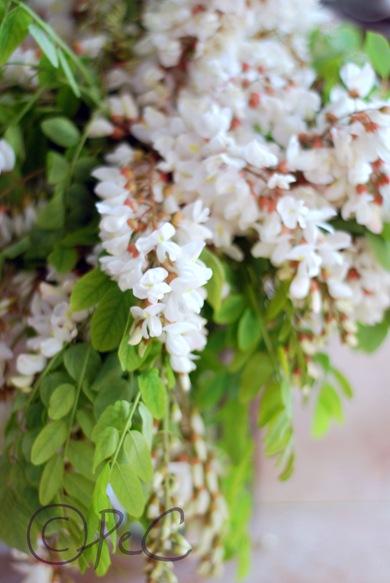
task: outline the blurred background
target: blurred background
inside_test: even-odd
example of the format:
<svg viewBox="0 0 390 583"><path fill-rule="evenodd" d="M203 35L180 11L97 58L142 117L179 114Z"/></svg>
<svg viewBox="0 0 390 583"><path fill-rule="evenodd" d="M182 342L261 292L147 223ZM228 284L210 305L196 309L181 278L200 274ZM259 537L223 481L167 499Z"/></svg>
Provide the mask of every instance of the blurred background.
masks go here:
<svg viewBox="0 0 390 583"><path fill-rule="evenodd" d="M390 0L322 0L323 4L337 13L341 17L353 20L360 25L377 31L388 36L390 33Z"/></svg>

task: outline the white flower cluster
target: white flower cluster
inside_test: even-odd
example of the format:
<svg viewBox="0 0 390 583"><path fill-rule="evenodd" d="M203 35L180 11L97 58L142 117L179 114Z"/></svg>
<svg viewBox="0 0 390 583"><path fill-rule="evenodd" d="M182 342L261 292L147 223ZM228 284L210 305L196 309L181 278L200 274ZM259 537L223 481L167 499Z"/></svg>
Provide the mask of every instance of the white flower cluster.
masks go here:
<svg viewBox="0 0 390 583"><path fill-rule="evenodd" d="M64 346L75 338L78 332L77 325L87 317L88 312L84 311L75 313L71 311L69 302L70 294L76 280L73 275L62 278L56 278L51 282L41 282L37 291L33 294L30 306L30 313L26 320L27 326L34 330L34 335L26 341L27 352L21 354L17 357L16 366L18 375L13 377L12 381L15 386L22 388L30 387L35 375L41 372L46 366L48 360L60 352Z"/></svg>
<svg viewBox="0 0 390 583"><path fill-rule="evenodd" d="M138 152L134 152L127 146L120 146L108 159L113 165L96 169L93 174L99 181L95 191L103 201L96 205L101 216L100 232L103 248L108 253L99 259L103 270L116 280L122 291L131 290L136 298L140 300L139 305L130 308L134 321L129 342L134 345L147 338L157 338L163 341L170 355L173 369L183 375L183 382L187 379L186 375L194 369L194 351L202 350L206 342L205 320L200 316L205 297L204 286L212 274L199 257L211 232L203 225L209 217L200 200L181 207L170 194L170 189L164 174L156 168L155 164Z"/></svg>
<svg viewBox="0 0 390 583"><path fill-rule="evenodd" d="M330 221L340 215L344 221L352 218L375 233L379 233L389 216L390 109L386 103L375 97L375 75L370 65L358 66L352 63L345 65L339 73L343 84L332 90L329 104L322 106L321 94L314 88L315 73L309 66L305 34L326 16L314 1L304 0L297 6L286 0L255 2L151 0L146 6L143 21L146 31L136 48L142 60L132 77L123 77L123 92L131 88L141 109L139 121L130 120L128 131L138 139L151 145L160 157L158 169L173 176L167 199L180 207L200 200L210 212L206 225L212 234L212 242L238 261L243 254L234 241L238 234L257 239L253 247L254 256L269 258L278 269L278 278L292 280L289 294L298 307L308 296L314 314L320 313L329 300L349 311L351 320L378 321L390 304L390 294L386 283L381 294L367 293L364 277L351 281L351 256L359 255L359 265L374 265L369 251L346 232L335 230ZM384 270L375 265L376 278L387 282Z"/></svg>

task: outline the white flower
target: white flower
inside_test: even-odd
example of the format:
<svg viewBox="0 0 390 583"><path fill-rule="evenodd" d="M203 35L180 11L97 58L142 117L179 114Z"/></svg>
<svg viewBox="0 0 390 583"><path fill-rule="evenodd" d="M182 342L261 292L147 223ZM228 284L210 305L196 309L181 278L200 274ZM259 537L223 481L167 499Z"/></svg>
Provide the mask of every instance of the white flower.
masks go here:
<svg viewBox="0 0 390 583"><path fill-rule="evenodd" d="M365 97L370 93L375 83L376 78L375 73L370 64L368 63L361 67L353 63L348 63L341 68L340 75L341 79L349 91L356 94L356 96Z"/></svg>
<svg viewBox="0 0 390 583"><path fill-rule="evenodd" d="M296 199L290 196L285 196L279 200L277 206L277 210L285 226L286 226L290 229L295 229L298 224L301 228L305 228L306 224L306 219L309 213L309 209L305 205L303 200Z"/></svg>
<svg viewBox="0 0 390 583"><path fill-rule="evenodd" d="M14 167L16 158L15 159L15 154L13 149L7 141L1 138L0 143L0 174L3 172L7 172L11 171Z"/></svg>
<svg viewBox="0 0 390 583"><path fill-rule="evenodd" d="M135 120L138 116L138 109L136 104L132 96L128 93L124 93L117 97L110 97L108 100L108 104L111 115L113 119L117 118L119 119L123 118L129 120Z"/></svg>
<svg viewBox="0 0 390 583"><path fill-rule="evenodd" d="M162 325L160 317L164 308L164 304L154 304L141 309L138 305L131 308L131 314L138 323L139 320L142 326L137 326L130 340L130 344L138 344L140 340L139 337L139 332L143 338L158 337L162 335Z"/></svg>
<svg viewBox="0 0 390 583"><path fill-rule="evenodd" d="M278 160L276 156L265 146L261 144L258 140L252 140L242 149L241 154L248 163L254 166L259 168L273 166L277 164Z"/></svg>
<svg viewBox="0 0 390 583"><path fill-rule="evenodd" d="M99 138L104 137L111 136L115 130L115 126L110 122L106 119L102 117L96 117L89 123L88 128L88 138Z"/></svg>
<svg viewBox="0 0 390 583"><path fill-rule="evenodd" d="M34 375L42 371L45 367L46 363L46 359L43 355L37 354L20 354L17 359L17 368L18 372L24 375L29 376Z"/></svg>
<svg viewBox="0 0 390 583"><path fill-rule="evenodd" d="M290 297L297 299L301 299L307 296L310 286L310 280L319 274L319 269L322 262L320 257L316 252L313 246L309 244L302 244L292 249L288 254L288 259L299 262L299 265L297 273L292 282L290 288Z"/></svg>
<svg viewBox="0 0 390 583"><path fill-rule="evenodd" d="M293 174L284 174L274 173L268 181L267 185L269 189L274 189L279 188L277 189L289 190L290 186L296 179Z"/></svg>
<svg viewBox="0 0 390 583"><path fill-rule="evenodd" d="M168 256L171 261L176 261L180 255L181 251L179 246L171 240L174 236L176 231L172 224L168 223L163 223L157 230L146 236L138 238L136 243L136 247L141 253L146 254L155 249L158 260L162 263Z"/></svg>
<svg viewBox="0 0 390 583"><path fill-rule="evenodd" d="M156 303L163 298L165 294L169 293L171 290L170 286L164 281L167 277L168 273L166 269L159 267L155 268L151 268L145 272L138 283L134 287L133 292L135 296L140 299L146 299L152 304Z"/></svg>
<svg viewBox="0 0 390 583"><path fill-rule="evenodd" d="M116 164L121 167L129 165L133 161L134 157L134 150L126 143L121 143L110 155L109 153L106 157L107 162L114 165Z"/></svg>

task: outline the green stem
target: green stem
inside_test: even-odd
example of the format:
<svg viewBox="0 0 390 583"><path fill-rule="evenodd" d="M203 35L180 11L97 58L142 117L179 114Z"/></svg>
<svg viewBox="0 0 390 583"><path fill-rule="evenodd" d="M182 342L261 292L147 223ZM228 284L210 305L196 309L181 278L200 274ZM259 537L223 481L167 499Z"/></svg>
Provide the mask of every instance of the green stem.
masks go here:
<svg viewBox="0 0 390 583"><path fill-rule="evenodd" d="M264 321L263 315L258 304L257 298L254 290L252 285L248 285L247 289L249 298L252 306L258 318L259 324L261 329L261 333L269 355L275 365L276 359L277 361L271 339L270 337Z"/></svg>
<svg viewBox="0 0 390 583"><path fill-rule="evenodd" d="M27 408L30 406L39 388L41 383L43 380L49 373L57 362L59 357L61 356L64 351L66 347L67 346L64 346L61 351L54 356L50 361L48 365L38 378L35 383L32 391L30 394L27 404Z"/></svg>
<svg viewBox="0 0 390 583"><path fill-rule="evenodd" d="M24 107L14 119L12 119L9 125L12 126L18 125L23 118L30 110L40 98L44 92L46 88L40 88L28 101Z"/></svg>
<svg viewBox="0 0 390 583"><path fill-rule="evenodd" d="M164 462L167 474L167 478L165 482L165 510L168 510L170 506L170 498L171 494L170 491L169 474L169 470L168 472L170 458L169 454L170 450L169 433L170 429L169 410L169 406L168 404L166 412L164 416L163 432L164 446Z"/></svg>
<svg viewBox="0 0 390 583"><path fill-rule="evenodd" d="M121 449L127 433L130 429L132 422L133 417L141 397L141 393L139 391L132 406L126 424L120 438L119 443L114 454L111 465L111 471L115 465Z"/></svg>

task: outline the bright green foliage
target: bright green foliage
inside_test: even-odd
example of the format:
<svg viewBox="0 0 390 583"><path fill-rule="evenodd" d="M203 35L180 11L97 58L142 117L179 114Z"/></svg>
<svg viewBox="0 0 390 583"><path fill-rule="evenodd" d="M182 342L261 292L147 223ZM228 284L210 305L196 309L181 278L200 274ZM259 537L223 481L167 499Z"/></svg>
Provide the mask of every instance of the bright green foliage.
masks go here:
<svg viewBox="0 0 390 583"><path fill-rule="evenodd" d="M132 297L130 293L122 293L116 286L108 288L103 296L100 300L93 315L91 323L91 340L94 348L103 352L110 351L118 347L123 336L129 316L129 311L132 301Z"/></svg>
<svg viewBox="0 0 390 583"><path fill-rule="evenodd" d="M201 256L202 261L212 270L213 274L207 285L207 299L211 306L216 310L220 309L223 293L223 287L225 283L225 274L223 265L220 259L213 253L207 249L204 249Z"/></svg>
<svg viewBox="0 0 390 583"><path fill-rule="evenodd" d="M68 119L64 117L52 117L54 118L49 118L42 122L41 126L44 134L54 143L65 148L71 147L76 145L80 138L80 133L76 126Z"/></svg>
<svg viewBox="0 0 390 583"><path fill-rule="evenodd" d="M65 441L67 433L66 423L62 420L51 421L42 428L34 442L31 453L31 461L36 465L42 464L52 457L59 449Z"/></svg>
<svg viewBox="0 0 390 583"><path fill-rule="evenodd" d="M139 386L143 401L153 416L157 419L163 418L167 411L168 399L165 387L159 375L159 371L155 368L141 374L138 379Z"/></svg>
<svg viewBox="0 0 390 583"><path fill-rule="evenodd" d="M390 72L390 45L388 40L383 35L370 31L367 32L364 49L370 60L376 72L384 79L388 79Z"/></svg>
<svg viewBox="0 0 390 583"><path fill-rule="evenodd" d="M39 500L42 505L47 505L52 501L60 490L62 486L64 474L64 462L61 455L54 455L46 464L42 473L39 486Z"/></svg>
<svg viewBox="0 0 390 583"><path fill-rule="evenodd" d="M312 426L312 432L315 437L321 437L328 431L331 421L335 420L339 422L343 422L343 414L341 400L339 396L333 387L327 383L322 386L319 393L316 404Z"/></svg>
<svg viewBox="0 0 390 583"><path fill-rule="evenodd" d="M72 408L74 404L76 395L76 390L74 386L70 384L62 384L56 388L50 397L48 413L50 418L54 420L60 419L68 414Z"/></svg>
<svg viewBox="0 0 390 583"><path fill-rule="evenodd" d="M20 7L16 7L7 13L3 19L0 26L0 66L7 62L9 58L15 50L22 42L27 35L30 22L30 17Z"/></svg>
<svg viewBox="0 0 390 583"><path fill-rule="evenodd" d="M71 300L71 306L73 311L75 312L93 307L101 300L108 289L114 285L103 272L96 268L86 274L78 280L72 291Z"/></svg>

